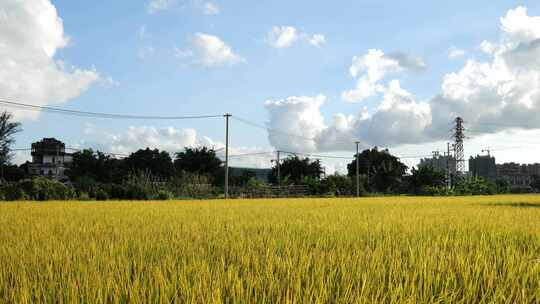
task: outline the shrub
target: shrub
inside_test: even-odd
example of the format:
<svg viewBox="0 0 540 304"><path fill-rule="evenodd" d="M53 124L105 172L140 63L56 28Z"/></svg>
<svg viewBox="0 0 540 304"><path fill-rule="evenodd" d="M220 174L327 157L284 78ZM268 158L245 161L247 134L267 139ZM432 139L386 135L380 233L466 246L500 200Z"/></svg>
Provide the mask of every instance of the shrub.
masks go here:
<svg viewBox="0 0 540 304"><path fill-rule="evenodd" d="M24 191L21 187L19 187L18 183L7 183L9 184L4 184L1 189L1 195L3 199L7 201L27 200L31 199L29 197Z"/></svg>
<svg viewBox="0 0 540 304"><path fill-rule="evenodd" d="M158 192L157 199L160 200L170 200L174 197L172 193L169 191L165 190L161 190Z"/></svg>
<svg viewBox="0 0 540 304"><path fill-rule="evenodd" d="M83 201L90 201L91 199L90 195L88 193L84 192L80 192L78 195L78 200Z"/></svg>
<svg viewBox="0 0 540 304"><path fill-rule="evenodd" d="M107 193L104 189L98 189L95 194L95 196L96 200L101 201L105 201L109 199L109 195Z"/></svg>
<svg viewBox="0 0 540 304"><path fill-rule="evenodd" d="M425 186L424 188L423 186L421 193L422 195L433 196L450 196L454 195L454 193L452 189L448 189L447 187L443 186Z"/></svg>
<svg viewBox="0 0 540 304"><path fill-rule="evenodd" d="M112 184L106 184L102 186L108 195L109 199L128 199L128 192L125 186L123 185L111 183Z"/></svg>
<svg viewBox="0 0 540 304"><path fill-rule="evenodd" d="M55 200L68 200L77 197L74 190L55 180L50 179L43 177L38 177L36 178L21 181L16 185L19 187L28 195L29 199L38 201Z"/></svg>

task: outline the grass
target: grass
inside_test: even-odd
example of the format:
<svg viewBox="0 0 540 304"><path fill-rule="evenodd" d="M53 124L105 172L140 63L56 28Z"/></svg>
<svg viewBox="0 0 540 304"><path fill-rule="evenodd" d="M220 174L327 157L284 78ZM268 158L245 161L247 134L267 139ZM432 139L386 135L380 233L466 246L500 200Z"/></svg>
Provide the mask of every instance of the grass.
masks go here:
<svg viewBox="0 0 540 304"><path fill-rule="evenodd" d="M540 196L496 196L491 197L431 198L395 197L356 199L310 199L227 201L138 202L80 203L76 202L26 203L0 203L0 302L27 303L119 302L272 303L374 303L540 303Z"/></svg>

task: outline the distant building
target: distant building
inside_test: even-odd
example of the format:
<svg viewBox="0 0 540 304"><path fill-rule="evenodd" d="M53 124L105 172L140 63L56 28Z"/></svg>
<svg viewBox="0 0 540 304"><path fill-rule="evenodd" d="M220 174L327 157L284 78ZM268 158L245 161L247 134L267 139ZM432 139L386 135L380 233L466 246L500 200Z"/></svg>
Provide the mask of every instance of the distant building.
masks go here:
<svg viewBox="0 0 540 304"><path fill-rule="evenodd" d="M476 157L470 157L469 162L469 171L473 177L482 177L489 180L494 181L497 179L497 168L496 163L494 157L488 155L484 156L477 155Z"/></svg>
<svg viewBox="0 0 540 304"><path fill-rule="evenodd" d="M229 168L229 169L231 177L251 176L256 179L260 181L265 182L267 183L272 172L272 169L258 168L244 168L233 167Z"/></svg>
<svg viewBox="0 0 540 304"><path fill-rule="evenodd" d="M440 171L445 172L446 172L447 168L451 169L450 170L450 174L455 174L456 170L456 161L454 157L452 156L442 156L439 154L435 154L434 157L421 159L419 164L418 167L420 168L430 166Z"/></svg>
<svg viewBox="0 0 540 304"><path fill-rule="evenodd" d="M66 164L72 162L73 158L71 154L65 152L65 144L62 142L54 138L45 138L42 140L32 144L31 149L32 162L28 166L28 174L36 176L45 176L60 179L65 177L64 173Z"/></svg>
<svg viewBox="0 0 540 304"><path fill-rule="evenodd" d="M532 180L532 174L537 166L537 164L533 165L520 164L511 162L512 163L497 164L497 173L498 177L507 180L513 188L529 188Z"/></svg>

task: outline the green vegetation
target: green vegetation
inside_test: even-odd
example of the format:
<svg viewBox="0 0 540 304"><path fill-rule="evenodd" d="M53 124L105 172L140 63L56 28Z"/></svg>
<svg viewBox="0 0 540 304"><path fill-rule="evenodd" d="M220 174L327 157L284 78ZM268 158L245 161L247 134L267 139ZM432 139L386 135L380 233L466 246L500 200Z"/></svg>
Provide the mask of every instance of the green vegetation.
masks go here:
<svg viewBox="0 0 540 304"><path fill-rule="evenodd" d="M23 303L46 302L195 302L264 303L295 302L318 303L328 302L345 303L540 303L540 196L479 196L475 197L399 197L352 199L321 199L198 201L152 203L134 202L100 203L94 202L0 203L0 302Z"/></svg>

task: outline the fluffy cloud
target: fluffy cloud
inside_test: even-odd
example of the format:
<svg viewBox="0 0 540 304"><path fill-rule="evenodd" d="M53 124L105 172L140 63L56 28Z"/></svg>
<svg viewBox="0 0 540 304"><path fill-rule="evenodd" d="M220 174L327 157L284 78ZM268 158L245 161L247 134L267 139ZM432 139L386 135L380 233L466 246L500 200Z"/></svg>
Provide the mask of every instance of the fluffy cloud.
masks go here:
<svg viewBox="0 0 540 304"><path fill-rule="evenodd" d="M176 1L174 0L150 0L147 4L147 11L152 14L161 11L169 9Z"/></svg>
<svg viewBox="0 0 540 304"><path fill-rule="evenodd" d="M141 149L147 148L165 150L172 154L182 150L187 147L193 147L204 146L216 149L218 157L224 159L224 143L217 141L205 136L199 136L196 130L192 129L179 129L174 127L134 126L128 127L126 131L113 132L100 128L94 125L88 124L85 128L85 137L92 139L72 145L81 148L92 148L108 153L129 154ZM267 154L258 154L264 151L265 152L272 149L265 149L258 147L230 147L229 152L231 156L230 161L231 166L244 167L266 168L270 167L271 161L275 156L271 153ZM23 160L25 155L17 156L17 161Z"/></svg>
<svg viewBox="0 0 540 304"><path fill-rule="evenodd" d="M93 125L87 125L84 132L87 137L96 139L93 141L82 143L83 147L89 145L100 150L113 153L128 154L142 148L157 148L173 152L179 151L185 147L192 147L201 144L206 145L212 142L206 138L198 139L197 132L193 129L178 129L171 127L167 127L159 128L151 126L131 126L124 132L113 133L99 128Z"/></svg>
<svg viewBox="0 0 540 304"><path fill-rule="evenodd" d="M267 40L269 44L275 48L286 48L291 47L296 40L298 40L299 36L298 32L296 28L291 26L274 26L267 36Z"/></svg>
<svg viewBox="0 0 540 304"><path fill-rule="evenodd" d="M216 15L220 14L220 7L216 4L211 2L207 2L203 4L202 8L205 15Z"/></svg>
<svg viewBox="0 0 540 304"><path fill-rule="evenodd" d="M265 106L269 114L270 119L267 125L272 129L280 130L277 132L270 132L269 139L272 145L279 149L285 149L293 151L312 151L317 150L317 142L309 139L313 138L325 128L322 114L320 112L320 107L326 100L326 96L320 95L315 97L308 97L304 96L296 97L290 97L286 99L274 101L266 101ZM292 133L295 137L287 136Z"/></svg>
<svg viewBox="0 0 540 304"><path fill-rule="evenodd" d="M466 55L466 54L465 50L453 46L449 48L448 53L448 58L451 59L455 59L460 58Z"/></svg>
<svg viewBox="0 0 540 304"><path fill-rule="evenodd" d="M266 40L272 47L277 48L287 48L291 47L295 43L299 41L305 41L314 46L318 47L323 45L327 41L324 35L320 34L308 35L310 34L303 33L294 27L290 26L274 26L267 34Z"/></svg>
<svg viewBox="0 0 540 304"><path fill-rule="evenodd" d="M196 33L191 40L191 45L190 49L176 49L177 57L184 58L192 58L193 62L192 63L210 68L214 67L229 66L247 61L242 57L234 52L231 47L224 42L219 37L203 33Z"/></svg>
<svg viewBox="0 0 540 304"><path fill-rule="evenodd" d="M84 70L54 59L56 51L69 45L69 38L65 35L62 21L58 15L56 9L49 0L29 0L25 1L5 0L0 3L0 67L0 97L40 105L62 104L86 91L93 83L101 78L95 70ZM16 111L15 115L20 118L35 118L38 114Z"/></svg>
<svg viewBox="0 0 540 304"><path fill-rule="evenodd" d="M342 99L351 102L357 102L380 93L384 92L384 87L379 83L389 74L393 74L409 70L418 71L425 69L426 65L422 59L418 57L414 57L401 52L397 52L386 55L382 50L370 49L365 55L353 57L352 64L349 70L351 75L358 78L356 88L346 91L342 93Z"/></svg>
<svg viewBox="0 0 540 304"><path fill-rule="evenodd" d="M326 43L326 39L324 35L320 34L315 34L310 37L312 38L309 38L309 43L314 46L319 47Z"/></svg>
<svg viewBox="0 0 540 304"><path fill-rule="evenodd" d="M362 141L362 147L373 146L390 146L408 143L422 142L428 139L427 130L431 125L431 109L429 104L415 101L412 95L400 87L400 82L394 79L384 91L383 98L379 106L372 115L365 112L354 115L337 114L329 127L325 124L320 109L326 98L321 95L314 97L293 97L278 101L268 101L266 105L270 119L268 124L270 129L280 130L290 134L297 135L297 138L273 132L269 132L269 139L272 145L276 148L302 152L350 150L356 140Z"/></svg>
<svg viewBox="0 0 540 304"><path fill-rule="evenodd" d="M270 142L277 147L295 147L304 151L350 149L352 141L359 139L365 145L394 146L447 140L453 120L458 116L463 117L473 137L479 134L492 134L512 129L540 129L540 47L540 17L529 17L525 8L519 7L510 11L501 19L502 33L499 42L482 42L481 48L492 57L489 61L484 62L471 59L466 62L462 69L444 76L439 94L427 101L418 101L414 95L401 88L399 80L394 79L385 84L384 79L389 75L396 75L400 72L426 67L422 61L406 59L402 56L386 55L380 50L370 50L366 55L354 58L350 71L351 75L358 78L358 85L356 89L343 93L344 100L357 101L370 96L380 96L379 106L370 113L363 112L356 115L337 114L330 125L325 124L320 113L321 99L303 98L301 106L293 102L280 102L279 117L287 117L287 121L275 119L275 109L270 109L269 128L283 129L288 121L299 121L291 123L290 133L299 132L315 140L300 148L298 139L284 137L277 139L270 134ZM303 115L303 109L309 109L309 115Z"/></svg>

